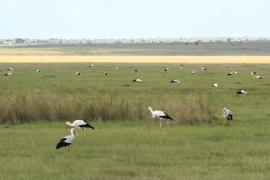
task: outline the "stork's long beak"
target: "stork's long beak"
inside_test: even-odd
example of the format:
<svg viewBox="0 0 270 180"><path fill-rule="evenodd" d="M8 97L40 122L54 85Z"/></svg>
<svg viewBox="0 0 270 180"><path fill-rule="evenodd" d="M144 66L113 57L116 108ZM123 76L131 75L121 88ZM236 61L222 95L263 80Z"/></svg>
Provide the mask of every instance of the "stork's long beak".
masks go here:
<svg viewBox="0 0 270 180"><path fill-rule="evenodd" d="M90 128L94 130L95 128L91 125L89 123Z"/></svg>

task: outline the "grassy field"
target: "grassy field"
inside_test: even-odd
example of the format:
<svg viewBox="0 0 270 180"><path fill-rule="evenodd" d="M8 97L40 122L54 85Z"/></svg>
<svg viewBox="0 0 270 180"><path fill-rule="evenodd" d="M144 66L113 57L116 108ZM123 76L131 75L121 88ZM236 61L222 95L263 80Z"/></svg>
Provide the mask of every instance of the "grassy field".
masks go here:
<svg viewBox="0 0 270 180"><path fill-rule="evenodd" d="M269 146L269 123L270 85L269 72L270 64L184 64L184 69L180 71L179 64L125 64L121 63L97 64L92 68L88 67L89 63L64 63L60 64L0 64L0 69L3 74L8 66L15 69L13 76L0 76L0 120L2 124L0 128L0 134L1 146L0 151L1 179L161 179L268 179L270 166ZM70 151L55 150L55 146L58 140L69 133L69 129L65 129L64 121L77 118L89 118L97 129L78 136L75 140ZM177 123L160 129L157 121L151 119L146 107L150 105L155 109L160 108L166 111L176 119ZM224 125L221 115L224 105L234 112L235 118L232 125ZM236 96L236 90L242 88L248 90L248 96ZM263 76L263 80L258 80L249 74L252 70ZM135 84L130 81L135 78L142 78L144 83ZM168 82L175 78L181 80L181 84L173 85ZM225 75L231 71L237 71L238 75L230 76ZM211 87L212 82L217 82L220 87L215 89ZM140 68L140 73L133 72L134 68ZM208 71L202 71L199 67L207 67ZM197 74L191 75L193 69L197 70ZM164 67L169 67L169 71L163 72ZM75 75L76 71L82 72L80 76ZM36 68L41 69L40 73L35 72ZM106 70L109 76L103 75Z"/></svg>
<svg viewBox="0 0 270 180"><path fill-rule="evenodd" d="M0 151L1 179L98 179L244 179L268 179L270 175L269 170L269 155L269 138L270 132L267 123L241 123L236 120L232 126L174 126L160 129L156 123L152 121L148 122L137 122L93 123L97 130L87 132L83 135L78 136L75 140L70 151L55 150L55 145L59 138L68 133L68 129L64 129L63 124L57 123L13 126L8 128L2 126L0 131L1 147Z"/></svg>

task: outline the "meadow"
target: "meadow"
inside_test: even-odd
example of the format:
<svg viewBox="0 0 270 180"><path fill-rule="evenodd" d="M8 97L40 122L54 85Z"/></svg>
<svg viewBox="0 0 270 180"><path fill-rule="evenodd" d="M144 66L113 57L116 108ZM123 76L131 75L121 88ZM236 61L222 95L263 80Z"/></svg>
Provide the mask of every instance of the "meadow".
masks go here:
<svg viewBox="0 0 270 180"><path fill-rule="evenodd" d="M180 64L169 64L111 63L103 64L96 63L93 68L88 67L90 63L76 63L44 64L29 63L25 64L0 64L1 73L6 72L6 68L11 67L15 69L11 76L0 76L0 123L0 132L1 146L0 151L1 179L155 179L269 179L269 119L270 115L268 110L270 90L269 70L270 65L266 64L184 64L184 68L180 70ZM69 134L69 129L65 129L64 121L73 120L79 118L88 118L97 129L88 131L83 135L79 135L75 140L70 151L55 150L55 145L61 137ZM167 111L177 122L167 127L159 128L158 120L153 120L147 110L147 106ZM232 110L235 117L231 125L224 124L221 109L225 106ZM237 96L235 91L242 88L248 91L247 96ZM249 74L252 70L263 76L262 81ZM169 83L173 79L180 79L182 83L174 85ZM140 78L144 81L138 85L131 81L136 78ZM238 75L226 76L230 71L237 71ZM220 86L214 89L211 85L216 81ZM202 71L199 67L207 67L208 71ZM79 76L74 75L78 70L82 74ZM197 71L194 75L190 74L193 69ZM135 68L141 69L138 73L134 72ZM164 71L165 67L169 67L169 71ZM104 76L104 72L108 72L108 76ZM39 73L34 70L41 69Z"/></svg>

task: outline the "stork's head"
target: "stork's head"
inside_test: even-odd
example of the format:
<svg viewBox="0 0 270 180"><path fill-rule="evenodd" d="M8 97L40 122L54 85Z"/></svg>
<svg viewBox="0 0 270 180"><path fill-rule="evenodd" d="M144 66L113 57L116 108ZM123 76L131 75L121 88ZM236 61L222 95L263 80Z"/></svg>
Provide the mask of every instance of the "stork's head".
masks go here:
<svg viewBox="0 0 270 180"><path fill-rule="evenodd" d="M66 128L69 127L73 126L72 125L68 120L66 123Z"/></svg>
<svg viewBox="0 0 270 180"><path fill-rule="evenodd" d="M151 107L149 105L148 109L152 114L152 110L153 111Z"/></svg>

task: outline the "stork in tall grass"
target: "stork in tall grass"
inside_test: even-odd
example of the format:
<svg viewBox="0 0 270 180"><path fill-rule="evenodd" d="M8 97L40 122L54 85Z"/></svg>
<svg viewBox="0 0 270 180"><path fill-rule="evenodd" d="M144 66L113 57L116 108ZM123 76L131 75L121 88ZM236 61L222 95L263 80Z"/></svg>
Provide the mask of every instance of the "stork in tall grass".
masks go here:
<svg viewBox="0 0 270 180"><path fill-rule="evenodd" d="M162 127L163 121L167 121L166 122L168 126L170 122L174 121L174 119L164 111L158 110L154 110L150 107L148 107L148 109L151 113L152 114L152 118L156 118L160 120L160 128Z"/></svg>

